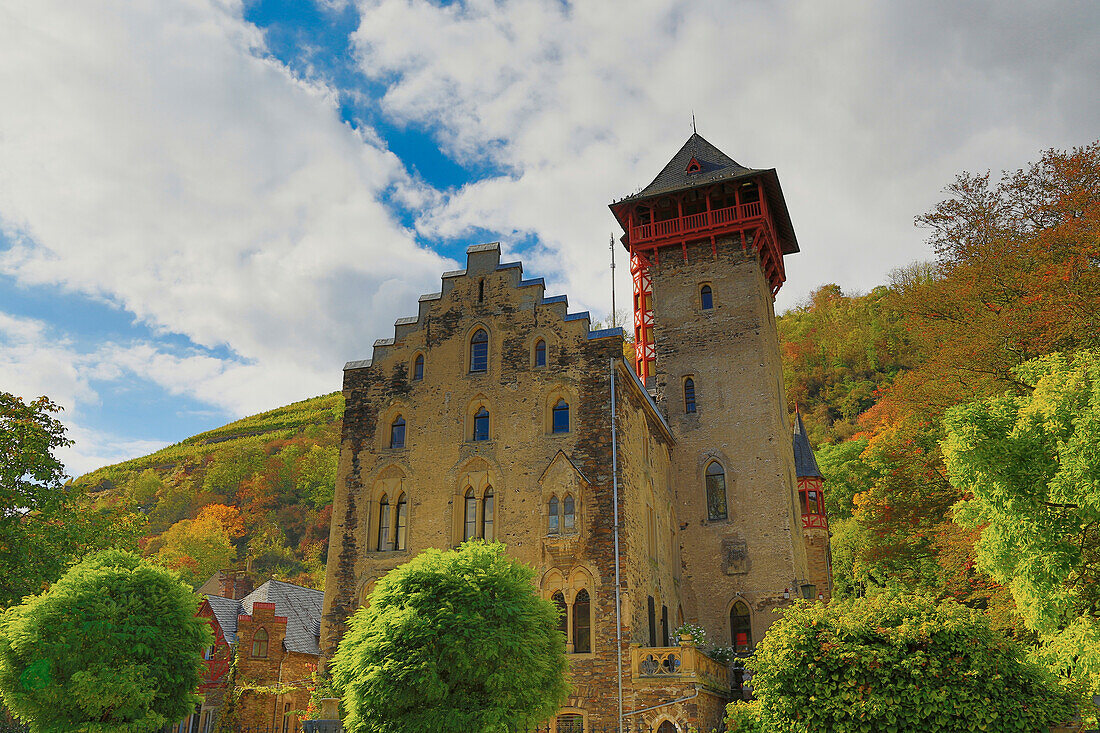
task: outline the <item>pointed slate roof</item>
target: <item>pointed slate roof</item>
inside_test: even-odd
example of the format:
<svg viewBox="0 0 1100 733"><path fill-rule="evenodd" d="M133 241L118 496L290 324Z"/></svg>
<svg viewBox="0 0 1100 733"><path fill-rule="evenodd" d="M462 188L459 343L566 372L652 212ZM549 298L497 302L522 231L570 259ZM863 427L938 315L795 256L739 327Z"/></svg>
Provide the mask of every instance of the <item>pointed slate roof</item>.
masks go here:
<svg viewBox="0 0 1100 733"><path fill-rule="evenodd" d="M806 432L800 413L796 411L793 444L797 477L822 477Z"/></svg>
<svg viewBox="0 0 1100 733"><path fill-rule="evenodd" d="M275 603L275 615L287 617L287 627L284 645L288 651L320 655L319 639L320 623L324 595L323 592L276 580L268 580L240 601L243 613L251 614L254 602Z"/></svg>
<svg viewBox="0 0 1100 733"><path fill-rule="evenodd" d="M696 132L692 134L681 148L651 183L640 191L611 204L611 208L625 230L627 223L621 214L624 203L646 199L715 183L760 177L777 232L783 254L791 254L799 251L799 246L775 169L754 169L743 166L724 153ZM688 168L694 158L702 168L697 172L689 172Z"/></svg>
<svg viewBox="0 0 1100 733"><path fill-rule="evenodd" d="M640 192L628 197L624 200L640 199L695 187L699 185L747 177L764 172L763 170L752 169L742 166L717 148L697 133L693 133L654 180ZM689 165L694 158L702 166L699 172L688 172Z"/></svg>
<svg viewBox="0 0 1100 733"><path fill-rule="evenodd" d="M240 612L240 601L213 595L207 595L206 599L210 606L221 629L227 643L231 645L235 644L237 640L237 618Z"/></svg>

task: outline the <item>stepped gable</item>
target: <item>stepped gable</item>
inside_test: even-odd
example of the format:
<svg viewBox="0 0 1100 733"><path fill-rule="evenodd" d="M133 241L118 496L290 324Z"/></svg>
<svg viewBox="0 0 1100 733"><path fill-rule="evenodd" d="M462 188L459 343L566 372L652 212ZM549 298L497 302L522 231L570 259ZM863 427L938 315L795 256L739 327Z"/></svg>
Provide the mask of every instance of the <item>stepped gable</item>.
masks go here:
<svg viewBox="0 0 1100 733"><path fill-rule="evenodd" d="M287 651L315 655L319 655L321 651L318 640L324 593L320 591L276 580L269 580L240 601L242 612L251 615L254 603L275 603L275 616L287 617L287 625L284 645Z"/></svg>
<svg viewBox="0 0 1100 733"><path fill-rule="evenodd" d="M449 302L457 284L463 279L501 273L510 279L510 286L520 291L519 308L528 310L539 309L566 323L574 323L589 340L614 337L626 337L621 327L590 331L591 316L588 311L569 313L567 295L546 296L544 278L523 279L523 267L521 262L500 263L501 252L499 241L467 247L467 268L442 273L441 291L422 295L418 299L419 311L417 316L405 317L395 321L393 337L379 339L374 342L372 359L350 361L345 364L344 371L368 368L376 361L385 357L389 348L401 345L403 339L410 334L425 329L430 318L441 313Z"/></svg>
<svg viewBox="0 0 1100 733"><path fill-rule="evenodd" d="M800 478L809 477L823 478L818 466L803 423L800 412L796 411L793 438L793 444L796 472L796 476Z"/></svg>

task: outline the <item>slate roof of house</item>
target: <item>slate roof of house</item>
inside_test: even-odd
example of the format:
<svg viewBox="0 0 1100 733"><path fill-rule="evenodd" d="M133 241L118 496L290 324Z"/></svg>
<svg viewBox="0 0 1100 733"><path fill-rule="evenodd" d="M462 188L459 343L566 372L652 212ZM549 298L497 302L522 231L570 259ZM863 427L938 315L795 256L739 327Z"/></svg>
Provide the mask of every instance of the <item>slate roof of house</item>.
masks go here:
<svg viewBox="0 0 1100 733"><path fill-rule="evenodd" d="M793 439L793 446L797 477L822 477L806 432L800 413L796 411Z"/></svg>
<svg viewBox="0 0 1100 733"><path fill-rule="evenodd" d="M747 168L741 165L717 148L697 133L693 133L687 141L651 183L639 192L628 197L624 200L640 199L695 187L699 185L747 177L765 172L763 170ZM701 164L701 171L689 173L687 169L693 157Z"/></svg>
<svg viewBox="0 0 1100 733"><path fill-rule="evenodd" d="M268 580L240 601L245 613L251 614L253 603L258 602L275 603L275 615L287 617L287 629L284 644L288 651L320 655L319 634L324 593L320 591L276 580Z"/></svg>
<svg viewBox="0 0 1100 733"><path fill-rule="evenodd" d="M235 644L237 640L237 616L241 614L251 614L255 602L275 603L275 615L287 617L287 627L284 645L288 651L320 655L319 641L320 625L323 601L323 592L276 580L269 580L239 601L212 595L206 597L228 643Z"/></svg>

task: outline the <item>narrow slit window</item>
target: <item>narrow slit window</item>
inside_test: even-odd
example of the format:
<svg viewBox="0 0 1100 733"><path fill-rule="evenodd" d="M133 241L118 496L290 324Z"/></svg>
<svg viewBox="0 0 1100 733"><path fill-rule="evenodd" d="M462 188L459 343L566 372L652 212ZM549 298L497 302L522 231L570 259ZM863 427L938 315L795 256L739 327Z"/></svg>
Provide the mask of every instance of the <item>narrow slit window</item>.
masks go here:
<svg viewBox="0 0 1100 733"><path fill-rule="evenodd" d="M668 609L667 606L662 606L661 619L661 632L662 646L667 647L671 646L670 642Z"/></svg>
<svg viewBox="0 0 1100 733"><path fill-rule="evenodd" d="M478 302L480 303L484 301L484 294L485 286L484 279L479 281L478 296Z"/></svg>
<svg viewBox="0 0 1100 733"><path fill-rule="evenodd" d="M691 377L684 380L684 393L685 413L696 413L696 398L694 381Z"/></svg>
<svg viewBox="0 0 1100 733"><path fill-rule="evenodd" d="M413 373L413 380L422 380L424 375L424 357L422 354L418 354L415 359Z"/></svg>
<svg viewBox="0 0 1100 733"><path fill-rule="evenodd" d="M390 449L402 449L405 447L406 423L402 416L397 416L391 425Z"/></svg>
<svg viewBox="0 0 1100 733"><path fill-rule="evenodd" d="M700 290L700 296L701 308L705 310L713 309L713 295L712 288L708 285L703 285Z"/></svg>
<svg viewBox="0 0 1100 733"><path fill-rule="evenodd" d="M535 367L546 367L546 342L542 339L538 339L535 345L534 357Z"/></svg>
<svg viewBox="0 0 1100 733"><path fill-rule="evenodd" d="M648 639L650 647L655 647L657 643L656 616L654 598L648 595L647 600L648 626L649 637Z"/></svg>
<svg viewBox="0 0 1100 733"><path fill-rule="evenodd" d="M564 499L563 504L563 529L568 532L574 529L575 525L575 506L574 499L571 495L567 495Z"/></svg>
<svg viewBox="0 0 1100 733"><path fill-rule="evenodd" d="M470 364L469 371L473 373L486 372L488 364L488 335L485 330L480 328L471 336Z"/></svg>
<svg viewBox="0 0 1100 733"><path fill-rule="evenodd" d="M485 492L482 502L482 531L481 536L485 539L490 541L495 539L494 530L494 495L492 487L488 487Z"/></svg>
<svg viewBox="0 0 1100 733"><path fill-rule="evenodd" d="M707 465L705 476L708 520L723 520L728 518L725 477L724 470L716 460Z"/></svg>
<svg viewBox="0 0 1100 733"><path fill-rule="evenodd" d="M474 414L472 439L475 441L485 441L489 440L489 411L483 406Z"/></svg>
<svg viewBox="0 0 1100 733"><path fill-rule="evenodd" d="M465 493L464 502L464 526L463 539L467 540L476 538L477 520L477 500L472 488L468 488Z"/></svg>
<svg viewBox="0 0 1100 733"><path fill-rule="evenodd" d="M591 640L590 599L587 589L581 589L573 601L573 641L574 653L588 653L592 652Z"/></svg>
<svg viewBox="0 0 1100 733"><path fill-rule="evenodd" d="M396 522L395 545L394 550L405 550L407 538L407 515L408 509L407 498L405 494L400 495L396 508Z"/></svg>
<svg viewBox="0 0 1100 733"><path fill-rule="evenodd" d="M568 403L563 399L559 399L552 409L552 433L566 433L570 431L570 409Z"/></svg>
<svg viewBox="0 0 1100 733"><path fill-rule="evenodd" d="M549 501L548 508L548 534L558 534L560 531L559 500L556 496L552 496Z"/></svg>
<svg viewBox="0 0 1100 733"><path fill-rule="evenodd" d="M379 517L378 530L377 551L385 551L389 549L390 515L390 507L388 498L384 493L379 502Z"/></svg>

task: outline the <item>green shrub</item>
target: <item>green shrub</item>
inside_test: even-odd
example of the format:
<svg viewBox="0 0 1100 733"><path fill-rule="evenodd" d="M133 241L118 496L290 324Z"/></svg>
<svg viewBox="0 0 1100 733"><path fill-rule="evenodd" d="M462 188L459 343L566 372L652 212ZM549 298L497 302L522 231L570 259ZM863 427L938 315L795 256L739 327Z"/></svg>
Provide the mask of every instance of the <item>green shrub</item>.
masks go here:
<svg viewBox="0 0 1100 733"><path fill-rule="evenodd" d="M37 733L143 733L184 718L199 702L196 692L202 673L201 650L213 641L207 621L195 616L198 600L174 573L146 563L131 553L109 550L94 554L72 568L45 593L29 597L0 616L0 693L7 708Z"/></svg>
<svg viewBox="0 0 1100 733"><path fill-rule="evenodd" d="M1043 668L1026 660L1018 644L993 631L982 614L951 601L939 602L925 597L884 594L869 598L825 604L804 602L790 609L769 630L746 667L753 672L752 685L759 702L759 720L764 730L789 732L830 731L919 731L926 733L957 731L1045 731L1049 725L1069 720L1074 714L1073 697ZM731 705L729 725L751 726L752 709Z"/></svg>

